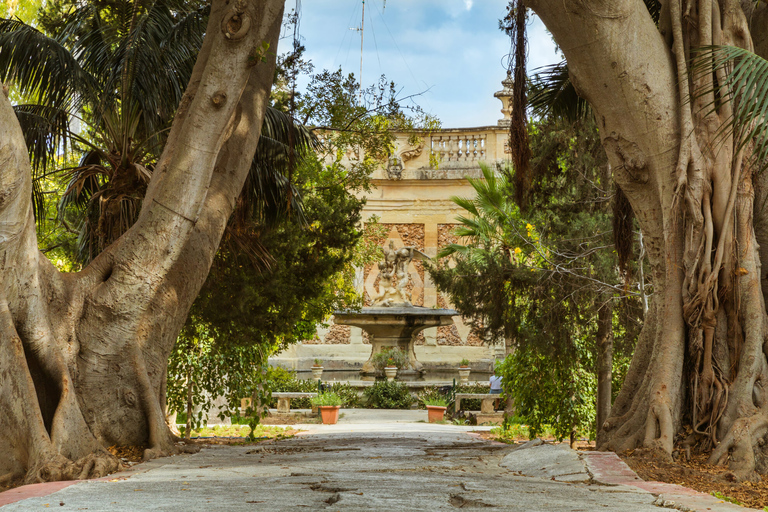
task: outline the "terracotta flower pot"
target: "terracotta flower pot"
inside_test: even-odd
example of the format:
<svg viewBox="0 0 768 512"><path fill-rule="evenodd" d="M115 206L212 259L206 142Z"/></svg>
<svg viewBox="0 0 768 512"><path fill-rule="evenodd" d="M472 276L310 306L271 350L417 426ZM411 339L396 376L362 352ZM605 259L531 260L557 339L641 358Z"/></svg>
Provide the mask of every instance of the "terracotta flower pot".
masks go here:
<svg viewBox="0 0 768 512"><path fill-rule="evenodd" d="M428 422L432 423L443 420L445 411L448 407L440 406L432 406L428 405L426 406L428 413Z"/></svg>
<svg viewBox="0 0 768 512"><path fill-rule="evenodd" d="M338 420L339 415L339 411L341 406L318 406L321 416L323 424L336 424Z"/></svg>

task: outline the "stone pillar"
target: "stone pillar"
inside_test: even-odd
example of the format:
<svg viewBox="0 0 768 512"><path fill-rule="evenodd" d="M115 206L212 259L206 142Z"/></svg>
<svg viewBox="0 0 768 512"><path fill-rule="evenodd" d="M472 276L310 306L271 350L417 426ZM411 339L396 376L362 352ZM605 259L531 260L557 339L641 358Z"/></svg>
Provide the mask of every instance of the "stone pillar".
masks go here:
<svg viewBox="0 0 768 512"><path fill-rule="evenodd" d="M424 253L431 258L435 258L438 250L438 238L439 236L438 223L434 221L425 220L424 225ZM432 308L437 306L437 290L429 275L425 270L423 287L424 299L423 303L424 307ZM437 346L437 328L428 328L423 331L425 345L432 346Z"/></svg>
<svg viewBox="0 0 768 512"><path fill-rule="evenodd" d="M362 329L358 327L350 327L350 333L349 344L363 344L364 342L362 334Z"/></svg>

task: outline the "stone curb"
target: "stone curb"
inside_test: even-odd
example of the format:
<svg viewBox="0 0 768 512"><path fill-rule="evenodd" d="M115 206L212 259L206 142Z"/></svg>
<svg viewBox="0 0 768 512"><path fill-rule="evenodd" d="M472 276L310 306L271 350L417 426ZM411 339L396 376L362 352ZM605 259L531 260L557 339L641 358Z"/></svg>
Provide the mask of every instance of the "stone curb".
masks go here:
<svg viewBox="0 0 768 512"><path fill-rule="evenodd" d="M740 506L720 500L711 495L678 485L654 481L645 481L639 478L636 473L613 452L580 452L581 457L585 461L587 470L595 483L613 486L631 486L658 496L654 504L661 507L686 511L734 512L738 511L757 510Z"/></svg>
<svg viewBox="0 0 768 512"><path fill-rule="evenodd" d="M86 482L110 481L125 480L135 475L146 472L170 463L175 456L169 456L136 464L127 469L113 473L104 477L94 479L62 481L29 484L0 492L0 507L30 498L35 498L44 497L55 493L70 486Z"/></svg>

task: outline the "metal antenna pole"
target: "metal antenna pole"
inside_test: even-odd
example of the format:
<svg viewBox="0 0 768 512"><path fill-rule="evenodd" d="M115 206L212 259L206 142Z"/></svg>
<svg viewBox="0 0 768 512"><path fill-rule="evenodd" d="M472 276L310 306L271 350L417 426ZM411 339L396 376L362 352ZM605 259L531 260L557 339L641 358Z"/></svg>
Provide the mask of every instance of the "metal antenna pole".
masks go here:
<svg viewBox="0 0 768 512"><path fill-rule="evenodd" d="M362 8L361 27L360 31L361 39L361 46L360 69L360 74L359 78L360 90L360 100L362 100L362 87L363 83L362 79L363 57L363 50L364 28L365 1L366 0L362 0Z"/></svg>

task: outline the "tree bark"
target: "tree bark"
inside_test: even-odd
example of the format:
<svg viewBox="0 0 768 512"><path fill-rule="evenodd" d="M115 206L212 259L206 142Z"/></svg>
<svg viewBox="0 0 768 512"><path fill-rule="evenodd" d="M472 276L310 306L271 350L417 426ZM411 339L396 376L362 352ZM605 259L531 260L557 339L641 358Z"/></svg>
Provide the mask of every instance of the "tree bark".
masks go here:
<svg viewBox="0 0 768 512"><path fill-rule="evenodd" d="M612 396L613 336L612 322L613 316L613 307L610 300L598 310L598 327L596 336L598 357L597 364L597 405L596 409L597 417L597 433L599 443L605 435L603 425L610 415Z"/></svg>
<svg viewBox="0 0 768 512"><path fill-rule="evenodd" d="M732 135L717 136L730 117L730 102L717 101L710 91L715 83L723 83L725 69L693 76L689 72L692 47L727 44L753 49L748 19L742 3L735 0L664 0L658 28L641 0L551 2L538 0L530 2L565 53L574 86L594 109L616 181L628 197L642 229L655 291L628 375L607 421L599 449L623 450L643 446L673 453L675 435L688 425L700 450L711 451L710 462L726 461L738 478L755 478L755 470L766 472L763 436L768 432L768 417L762 384L768 376L764 344L768 324L760 281L761 261L753 221L754 208L753 169ZM751 22L766 18L758 11Z"/></svg>
<svg viewBox="0 0 768 512"><path fill-rule="evenodd" d="M0 98L0 314L3 337L0 347L0 481L22 476L27 482L100 476L117 468L117 460L104 449L113 445L145 446L145 459L180 451L164 420L164 381L168 358L186 315L204 280L253 158L274 72L275 53L283 12L283 0L213 1L206 38L136 224L79 274L60 274L37 249L31 202L31 175L23 139L7 98ZM266 64L255 58L263 41L271 44Z"/></svg>

